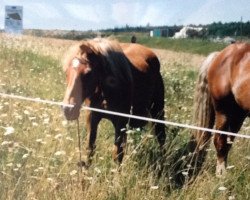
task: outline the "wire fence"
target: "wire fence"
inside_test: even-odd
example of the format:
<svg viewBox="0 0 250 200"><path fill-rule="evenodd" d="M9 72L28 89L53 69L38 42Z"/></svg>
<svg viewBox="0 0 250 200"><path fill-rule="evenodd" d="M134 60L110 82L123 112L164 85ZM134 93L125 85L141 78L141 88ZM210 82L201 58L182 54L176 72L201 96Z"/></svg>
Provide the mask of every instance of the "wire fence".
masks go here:
<svg viewBox="0 0 250 200"><path fill-rule="evenodd" d="M243 134L230 132L217 130L186 124L185 124L163 120L139 116L117 112L102 109L94 108L86 106L82 106L83 109L86 110L97 112L105 114L114 115L122 117L126 117L128 118L141 120L155 123L159 123L167 125L175 126L183 128L185 128L202 131L205 132L210 132L213 134L217 133L240 138L250 139L250 135L248 134ZM45 100L38 98L25 97L11 94L0 93L0 97L7 98L29 101L53 105L71 107L72 109L75 105L66 104L62 102L57 102L49 100Z"/></svg>

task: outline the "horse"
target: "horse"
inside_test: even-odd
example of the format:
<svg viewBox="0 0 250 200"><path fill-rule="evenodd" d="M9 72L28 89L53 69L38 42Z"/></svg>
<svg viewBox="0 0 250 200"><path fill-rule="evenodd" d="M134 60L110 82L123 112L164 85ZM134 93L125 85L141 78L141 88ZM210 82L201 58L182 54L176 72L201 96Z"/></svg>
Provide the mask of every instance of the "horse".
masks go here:
<svg viewBox="0 0 250 200"><path fill-rule="evenodd" d="M212 128L223 131L227 131L237 133L240 129L246 117L249 117L250 105L250 44L241 42L229 45L220 52L215 52L209 55L200 67L195 96L195 113L194 117L196 125L201 127ZM220 177L226 175L226 170L228 154L235 137L216 133L214 136L214 143L217 154L216 176ZM196 153L204 153L209 144L211 136L211 132L195 131L192 136L196 144L197 144Z"/></svg>
<svg viewBox="0 0 250 200"><path fill-rule="evenodd" d="M142 116L150 116L162 120L164 119L164 86L162 77L160 73L160 63L154 52L148 48L139 44L129 43L119 43L118 41L101 38L96 38L78 42L77 44L71 47L64 58L63 67L67 77L67 86L63 102L75 106L72 108L64 106L63 111L67 120L73 120L78 119L80 112L80 108L83 103L87 106L117 112ZM143 127L147 122L140 120L130 119L123 117L90 111L85 112L86 119L87 141L87 157L86 166L90 165L96 147L95 143L97 135L97 128L101 119L105 118L111 121L115 130L115 135L113 155L114 161L121 165L124 154L124 150L126 143L126 124L130 127ZM164 124L155 124L155 134L161 148L164 144L166 136Z"/></svg>

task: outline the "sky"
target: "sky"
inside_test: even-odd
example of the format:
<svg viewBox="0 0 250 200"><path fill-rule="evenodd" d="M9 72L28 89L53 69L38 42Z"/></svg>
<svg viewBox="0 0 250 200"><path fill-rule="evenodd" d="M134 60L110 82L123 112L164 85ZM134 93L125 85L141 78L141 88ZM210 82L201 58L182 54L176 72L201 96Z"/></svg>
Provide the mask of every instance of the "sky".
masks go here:
<svg viewBox="0 0 250 200"><path fill-rule="evenodd" d="M208 24L214 22L225 22L240 21L242 16L243 22L250 21L250 0L0 0L0 29L4 28L5 8L6 5L17 6L23 6L23 29L51 29L74 30L95 30L118 27L124 27L125 25L134 26L145 26L149 24L153 26L170 25Z"/></svg>

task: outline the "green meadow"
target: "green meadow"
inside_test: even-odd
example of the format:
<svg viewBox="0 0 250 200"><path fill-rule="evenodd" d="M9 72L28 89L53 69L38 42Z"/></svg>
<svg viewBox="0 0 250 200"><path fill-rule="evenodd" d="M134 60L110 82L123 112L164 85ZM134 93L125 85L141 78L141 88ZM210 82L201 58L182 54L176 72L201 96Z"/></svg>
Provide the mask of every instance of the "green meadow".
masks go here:
<svg viewBox="0 0 250 200"><path fill-rule="evenodd" d="M79 154L76 122L66 122L59 106L0 97L0 199L48 199L121 200L153 200L157 199L204 200L243 200L250 199L250 147L249 140L237 138L229 155L228 167L226 176L218 179L215 175L216 156L212 142L208 151L208 155L203 167L195 179L180 165L186 160L185 146L189 140L191 130L172 126L166 126L167 139L164 149L164 153L160 150L153 134L153 128L149 123L144 130L135 130L128 132L128 143L123 164L119 171L111 156L114 138L114 129L109 121L103 120L98 131L97 146L91 167L82 171L78 168ZM68 47L76 41L26 36L15 37L2 34L0 38L0 92L5 93L50 100L58 102L62 101L66 87L65 82L65 75L62 69L61 60ZM194 88L196 83L198 68L202 61L209 52L220 50L226 45L213 43L203 40L173 40L161 38L152 39L139 37L137 41L153 48L159 57L161 64L161 70L165 86L165 116L168 121L188 124L192 124ZM85 144L86 132L84 126L84 111L81 111L80 122L81 141L83 160L85 155ZM247 120L241 130L242 134L249 134L249 123ZM117 40L126 41L130 39L117 36Z"/></svg>

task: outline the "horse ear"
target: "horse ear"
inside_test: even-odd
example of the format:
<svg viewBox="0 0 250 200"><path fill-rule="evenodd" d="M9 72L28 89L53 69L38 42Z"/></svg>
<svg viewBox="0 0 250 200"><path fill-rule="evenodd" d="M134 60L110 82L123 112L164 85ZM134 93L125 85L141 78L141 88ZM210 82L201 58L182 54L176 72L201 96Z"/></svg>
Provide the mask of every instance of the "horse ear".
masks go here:
<svg viewBox="0 0 250 200"><path fill-rule="evenodd" d="M93 53L93 51L89 45L85 44L81 44L79 47L81 51L87 53L88 54Z"/></svg>

